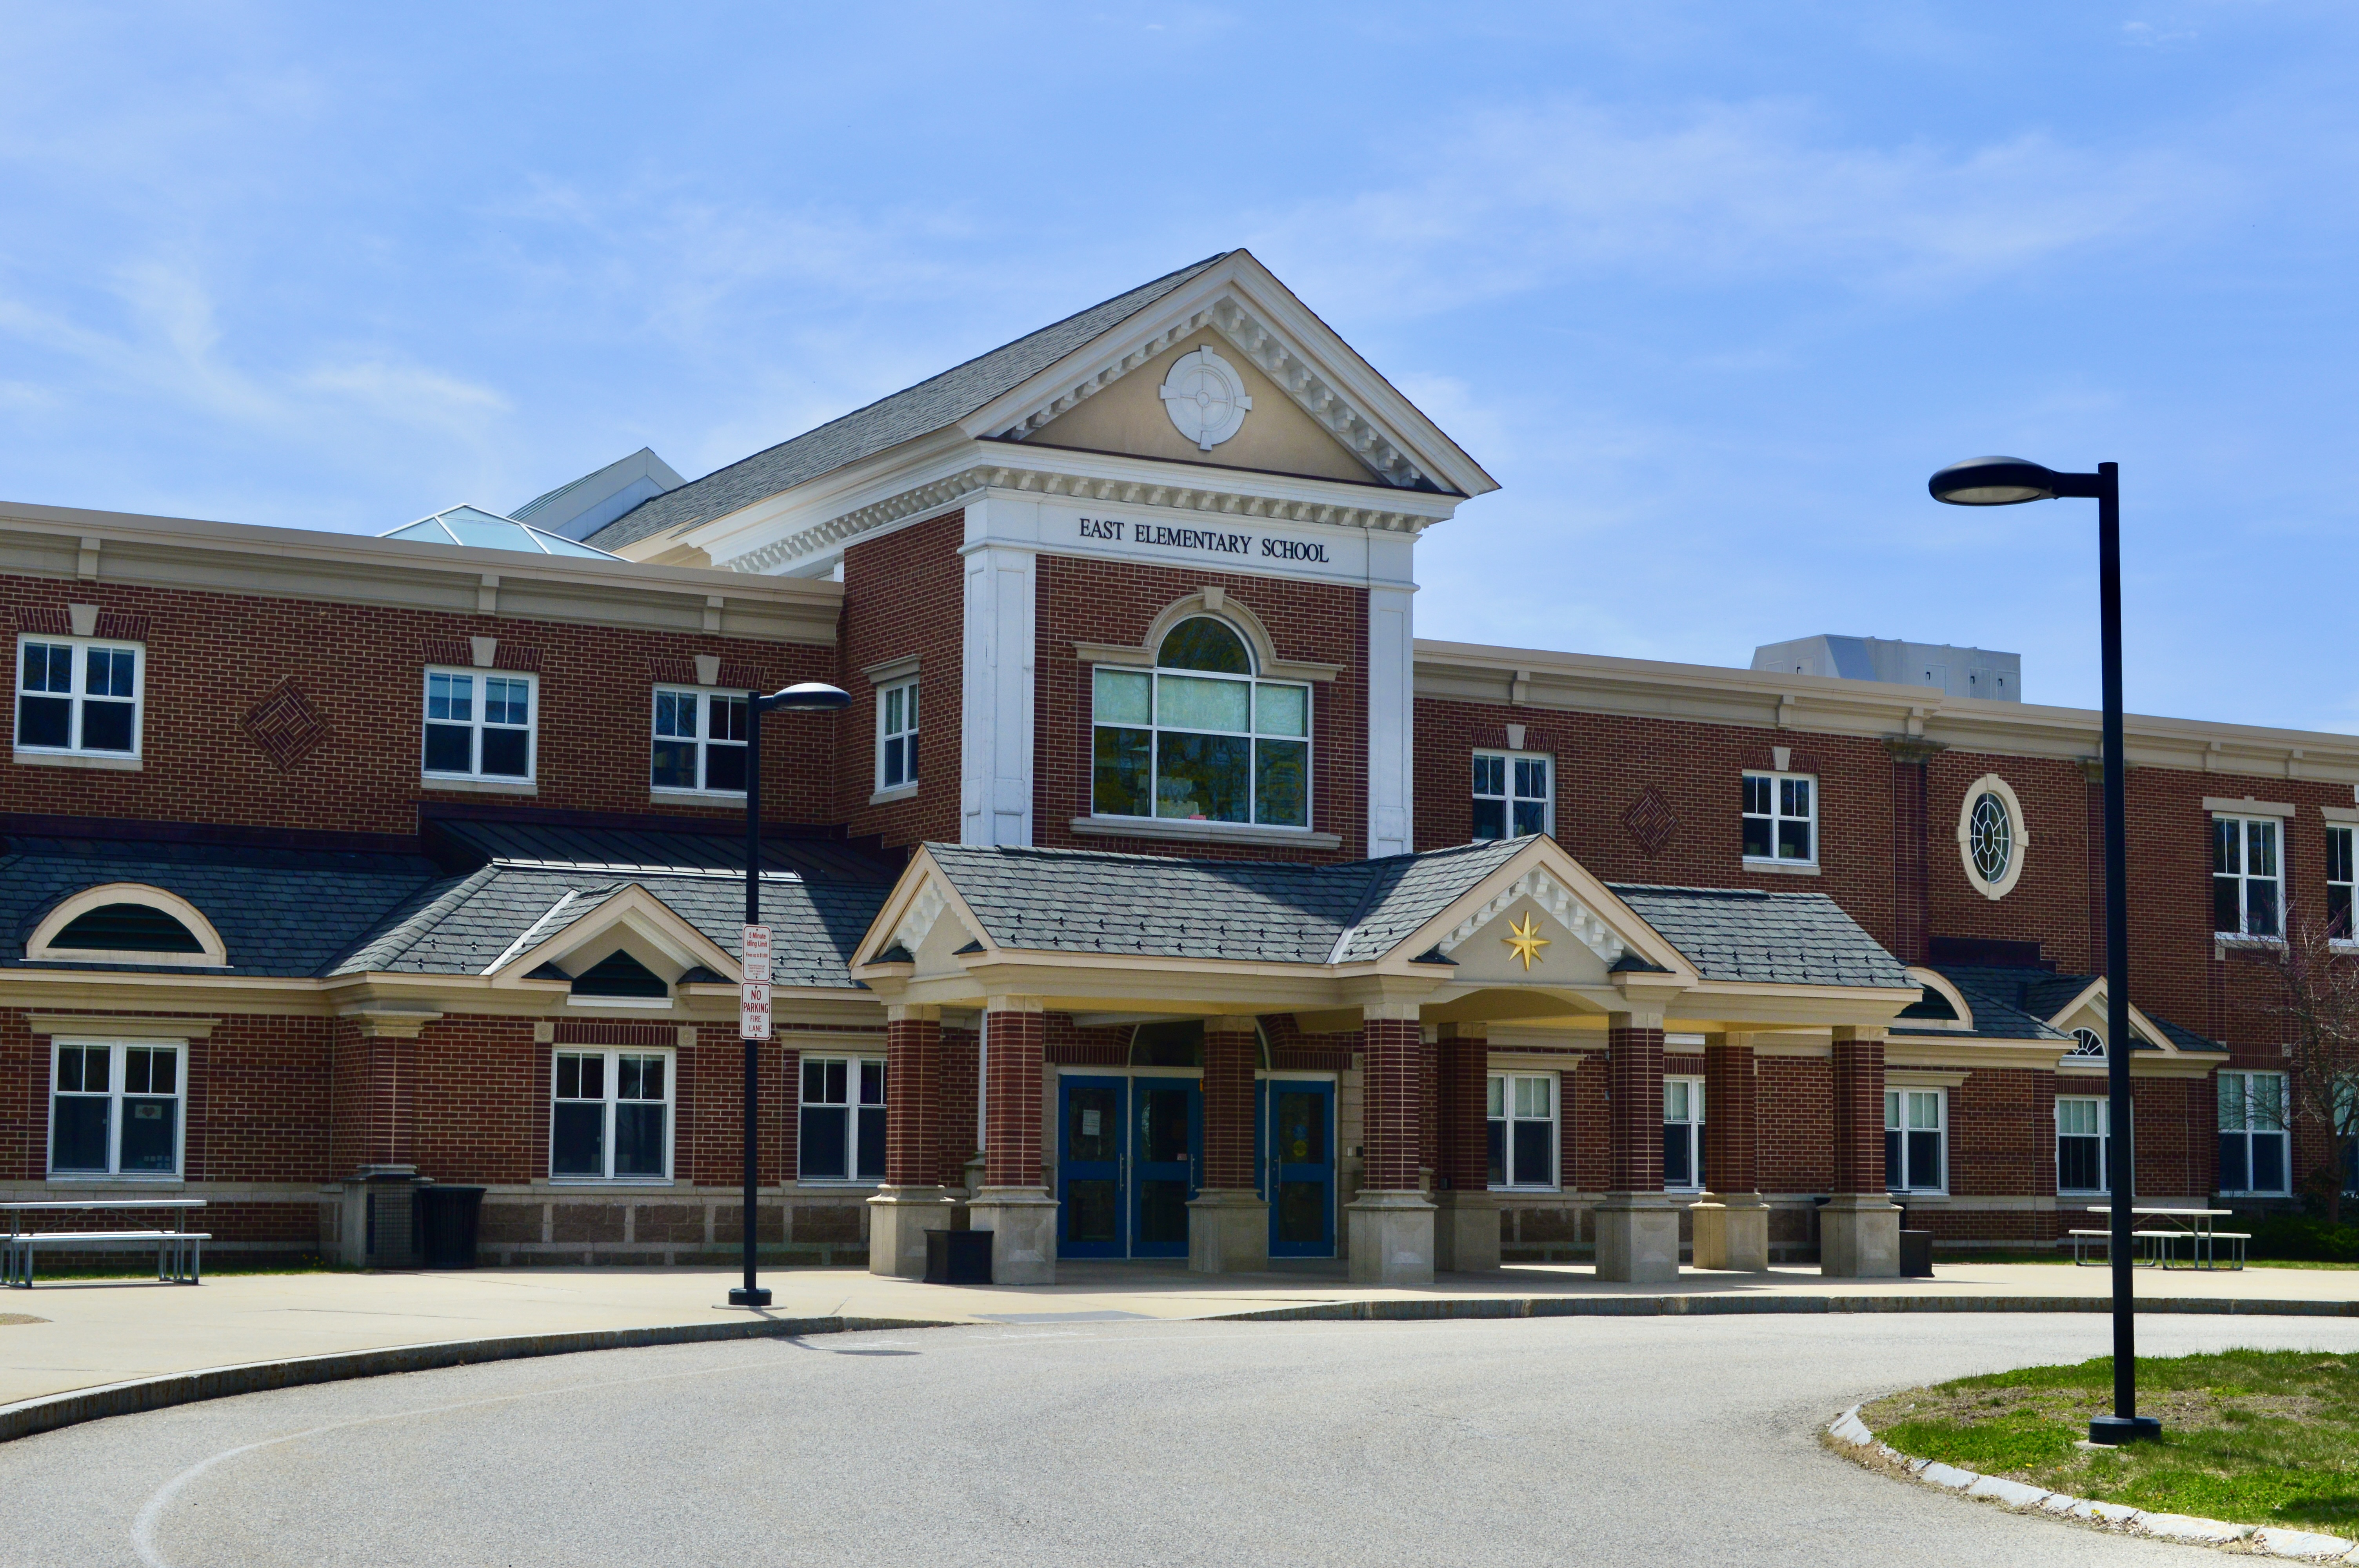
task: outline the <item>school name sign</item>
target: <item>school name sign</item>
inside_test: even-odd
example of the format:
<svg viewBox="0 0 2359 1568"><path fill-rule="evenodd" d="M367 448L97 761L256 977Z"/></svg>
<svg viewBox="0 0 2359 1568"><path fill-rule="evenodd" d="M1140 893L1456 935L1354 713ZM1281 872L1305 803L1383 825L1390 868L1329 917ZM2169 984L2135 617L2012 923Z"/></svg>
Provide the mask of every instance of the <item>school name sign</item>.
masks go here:
<svg viewBox="0 0 2359 1568"><path fill-rule="evenodd" d="M1332 565L1325 545L1247 531L1234 531L1116 519L1082 516L1077 519L1078 537L1129 546L1143 552L1170 549L1198 552L1207 557Z"/></svg>

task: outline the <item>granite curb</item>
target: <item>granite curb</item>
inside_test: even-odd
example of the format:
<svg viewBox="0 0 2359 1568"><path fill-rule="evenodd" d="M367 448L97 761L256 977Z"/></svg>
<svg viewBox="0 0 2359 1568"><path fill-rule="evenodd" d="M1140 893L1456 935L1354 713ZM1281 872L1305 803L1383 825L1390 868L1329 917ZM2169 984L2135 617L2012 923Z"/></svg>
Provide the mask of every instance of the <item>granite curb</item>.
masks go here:
<svg viewBox="0 0 2359 1568"><path fill-rule="evenodd" d="M941 1320L822 1316L633 1327L423 1343L224 1366L102 1385L0 1405L0 1443L96 1420L271 1390L399 1373L582 1352L761 1338L788 1338L840 1333L956 1326Z"/></svg>
<svg viewBox="0 0 2359 1568"><path fill-rule="evenodd" d="M1668 1294L1652 1296L1571 1296L1337 1302L1220 1314L1202 1321L1405 1321L1438 1319L1871 1313L1982 1313L2109 1314L2114 1309L2111 1296L1933 1295L1742 1295ZM2136 1312L2161 1314L2359 1317L2359 1301L2256 1300L2192 1297L2139 1300Z"/></svg>
<svg viewBox="0 0 2359 1568"><path fill-rule="evenodd" d="M1901 1470L1923 1483L2022 1512L2034 1510L2111 1530L2190 1544L2231 1548L2298 1561L2359 1564L2359 1543L2334 1535L2265 1526L2255 1527L2198 1517L2147 1510L2079 1498L1906 1454L1878 1441L1860 1418L1861 1405L1854 1405L1828 1426L1827 1436L1850 1449L1852 1457L1876 1468L1875 1461Z"/></svg>

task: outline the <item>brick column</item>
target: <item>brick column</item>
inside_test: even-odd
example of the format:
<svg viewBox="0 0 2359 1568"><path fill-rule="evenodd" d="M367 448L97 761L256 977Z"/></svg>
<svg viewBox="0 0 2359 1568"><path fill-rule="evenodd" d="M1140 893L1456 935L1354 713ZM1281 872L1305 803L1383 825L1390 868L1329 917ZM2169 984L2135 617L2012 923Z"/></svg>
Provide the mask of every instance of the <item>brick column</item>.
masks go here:
<svg viewBox="0 0 2359 1568"><path fill-rule="evenodd" d="M1706 1035L1704 1176L1709 1192L1690 1208L1695 1267L1762 1272L1767 1269L1767 1208L1759 1192L1756 1079L1750 1035L1729 1033Z"/></svg>
<svg viewBox="0 0 2359 1568"><path fill-rule="evenodd" d="M1836 1027L1832 1032L1831 1081L1834 1191L1821 1214L1821 1274L1851 1278L1897 1277L1899 1210L1890 1203L1886 1188L1884 1122L1884 1033L1881 1028Z"/></svg>
<svg viewBox="0 0 2359 1568"><path fill-rule="evenodd" d="M1436 1267L1458 1272L1497 1268L1500 1258L1500 1220L1497 1202L1490 1192L1487 1138L1487 1023L1440 1025L1433 1049L1438 1069L1433 1122L1437 1152L1432 1198L1436 1206Z"/></svg>
<svg viewBox="0 0 2359 1568"><path fill-rule="evenodd" d="M955 1210L939 1183L941 1033L939 1007L886 1004L886 1168L885 1184L868 1201L870 1272L905 1278L924 1278L927 1262L927 1232L951 1228Z"/></svg>
<svg viewBox="0 0 2359 1568"><path fill-rule="evenodd" d="M1893 765L1894 796L1894 917L1892 951L1906 963L1923 963L1927 958L1930 915L1929 857L1932 853L1930 831L1928 760L1944 749L1943 744L1917 738L1892 738L1884 742Z"/></svg>
<svg viewBox="0 0 2359 1568"><path fill-rule="evenodd" d="M433 1015L354 1015L333 1020L330 1033L329 1129L332 1168L342 1178L335 1248L338 1260L359 1266L402 1267L416 1260L410 1225L410 1195L418 1174L414 1160L418 1036ZM540 1103L545 1150L548 1097L544 1076ZM545 1152L534 1173L546 1176Z"/></svg>
<svg viewBox="0 0 2359 1568"><path fill-rule="evenodd" d="M1265 1269L1268 1259L1267 1204L1256 1188L1255 1102L1258 1037L1251 1015L1218 1015L1205 1020L1201 1065L1203 1166L1199 1174L1198 1191L1189 1203L1190 1268L1194 1271L1218 1273Z"/></svg>
<svg viewBox="0 0 2359 1568"><path fill-rule="evenodd" d="M983 1033L985 1134L984 1186L969 1206L971 1227L993 1232L994 1282L1004 1285L1055 1282L1057 1206L1045 1184L1042 1161L1044 1014L1038 998L993 997L987 1002Z"/></svg>
<svg viewBox="0 0 2359 1568"><path fill-rule="evenodd" d="M965 1188L968 1184L966 1167L971 1158L980 1153L979 1105L980 1083L979 1037L977 1029L944 1027L940 1034L938 1150L940 1162L936 1179L945 1186Z"/></svg>
<svg viewBox="0 0 2359 1568"><path fill-rule="evenodd" d="M1430 1282L1434 1270L1434 1206L1419 1189L1419 1171L1425 1147L1422 1034L1414 1003L1385 1002L1364 1006L1361 1047L1364 1170L1363 1187L1346 1211L1350 1276L1354 1282L1396 1284Z"/></svg>
<svg viewBox="0 0 2359 1568"><path fill-rule="evenodd" d="M1595 1211L1597 1274L1600 1279L1633 1281L1675 1280L1679 1270L1678 1206L1662 1189L1663 1016L1659 1011L1610 1013L1607 1035L1608 1114L1608 1192Z"/></svg>

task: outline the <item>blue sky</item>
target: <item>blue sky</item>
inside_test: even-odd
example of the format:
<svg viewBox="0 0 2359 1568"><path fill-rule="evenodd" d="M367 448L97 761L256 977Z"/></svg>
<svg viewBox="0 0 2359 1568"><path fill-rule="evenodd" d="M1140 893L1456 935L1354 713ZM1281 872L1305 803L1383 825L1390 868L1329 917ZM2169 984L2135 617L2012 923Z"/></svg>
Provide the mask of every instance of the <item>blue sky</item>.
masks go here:
<svg viewBox="0 0 2359 1568"><path fill-rule="evenodd" d="M2064 466L2125 465L2130 706L2208 719L2359 731L2359 674L2348 654L2359 542L2354 386L2359 12L2305 3L1647 5L550 6L42 5L1 2L0 31L0 498L373 532L462 499L501 509L647 443L691 478L1190 259L1246 244L1503 481L1420 546L1423 634L1740 665L1756 643L1830 630L2019 650L2034 701L2094 702L2093 508L2070 502L1976 513L1932 504L1922 481L1941 462L1995 449Z"/></svg>

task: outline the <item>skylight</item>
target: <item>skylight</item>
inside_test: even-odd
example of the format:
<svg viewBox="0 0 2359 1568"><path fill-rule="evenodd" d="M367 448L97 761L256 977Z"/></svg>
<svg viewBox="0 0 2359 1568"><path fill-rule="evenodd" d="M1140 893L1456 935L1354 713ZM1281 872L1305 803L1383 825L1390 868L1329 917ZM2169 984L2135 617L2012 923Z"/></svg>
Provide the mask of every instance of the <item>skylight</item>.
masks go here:
<svg viewBox="0 0 2359 1568"><path fill-rule="evenodd" d="M614 560L622 557L533 526L463 503L385 534L379 536L528 553Z"/></svg>

